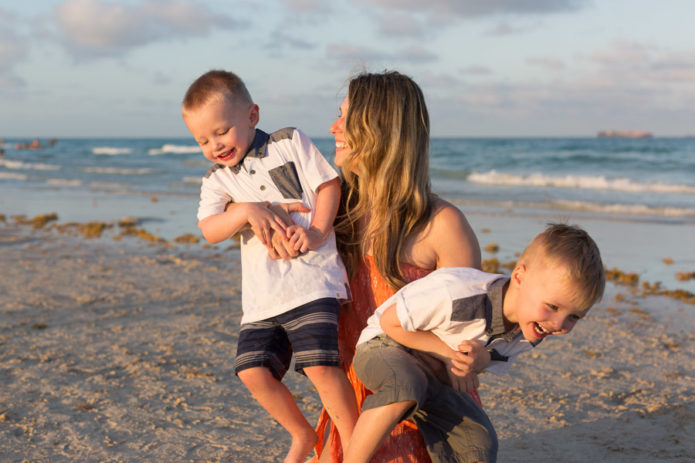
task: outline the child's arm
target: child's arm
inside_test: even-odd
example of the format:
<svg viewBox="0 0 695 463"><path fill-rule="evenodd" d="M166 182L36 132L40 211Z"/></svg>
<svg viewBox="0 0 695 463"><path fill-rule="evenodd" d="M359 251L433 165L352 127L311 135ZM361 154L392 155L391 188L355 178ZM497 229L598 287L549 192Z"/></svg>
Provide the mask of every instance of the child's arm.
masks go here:
<svg viewBox="0 0 695 463"><path fill-rule="evenodd" d="M214 244L225 240L242 230L245 226L249 225L255 234L264 245L268 246L271 229L281 233L285 233L286 225L281 218L269 209L270 203L266 202L244 202L240 203L232 203L224 212L207 217L197 223L207 241Z"/></svg>
<svg viewBox="0 0 695 463"><path fill-rule="evenodd" d="M298 225L293 225L287 228L287 236L292 247L300 252L304 252L317 249L323 242L330 232L337 213L340 197L340 179L337 177L320 185L317 189L317 194L314 215L310 227L307 229Z"/></svg>
<svg viewBox="0 0 695 463"><path fill-rule="evenodd" d="M394 340L407 347L430 354L443 361L446 365L448 378L453 388L462 392L476 390L479 384L477 375L489 362L489 354L482 345L474 341L463 341L459 346L458 351L451 348L443 341L430 331L407 331L403 329L397 315L395 304L385 310L380 319L380 324L385 333Z"/></svg>

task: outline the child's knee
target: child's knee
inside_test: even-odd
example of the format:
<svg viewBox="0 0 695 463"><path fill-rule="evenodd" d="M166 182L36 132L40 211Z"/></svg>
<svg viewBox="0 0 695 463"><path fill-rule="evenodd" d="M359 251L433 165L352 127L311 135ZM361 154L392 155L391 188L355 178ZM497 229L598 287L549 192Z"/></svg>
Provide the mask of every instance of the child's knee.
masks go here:
<svg viewBox="0 0 695 463"><path fill-rule="evenodd" d="M248 389L253 390L271 381L277 381L270 371L270 370L264 367L252 367L239 371L237 374L239 378Z"/></svg>
<svg viewBox="0 0 695 463"><path fill-rule="evenodd" d="M305 367L304 372L309 379L314 383L319 382L330 381L338 379L346 378L345 374L342 369L336 366L329 366L319 365L317 366Z"/></svg>

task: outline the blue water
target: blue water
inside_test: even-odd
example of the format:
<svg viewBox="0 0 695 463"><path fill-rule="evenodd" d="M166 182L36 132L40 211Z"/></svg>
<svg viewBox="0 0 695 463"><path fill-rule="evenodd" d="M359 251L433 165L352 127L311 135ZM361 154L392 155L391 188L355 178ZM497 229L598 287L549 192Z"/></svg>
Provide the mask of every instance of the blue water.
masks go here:
<svg viewBox="0 0 695 463"><path fill-rule="evenodd" d="M434 139L431 145L431 173L433 190L465 208L514 210L518 212L549 211L650 220L695 222L695 138L613 139L583 138L527 139ZM5 191L19 195L28 190L44 192L53 196L72 195L80 191L96 195L105 193L114 194L197 196L201 177L209 166L192 139L60 139L55 146L34 151L13 149L18 140L6 140L4 146L6 154L0 161L0 183ZM333 139L315 139L315 144L331 160L334 153Z"/></svg>
<svg viewBox="0 0 695 463"><path fill-rule="evenodd" d="M695 281L681 282L675 279L676 272L692 272L695 268L695 138L613 139L576 138L528 139L434 139L431 145L431 177L434 191L462 208L479 236L482 246L496 240L500 245L499 260L510 260L548 220L567 220L584 226L600 244L606 265L640 273L644 281L663 281L667 287L682 287L695 293ZM32 151L14 149L19 140L9 139L4 142L5 157L0 158L0 214L28 216L56 212L61 222L112 221L125 216L135 216L150 231L169 240L184 233L199 234L195 219L201 178L210 166L191 138L168 139L60 139L54 146ZM315 143L330 161L334 155L334 140L314 139ZM675 265L664 265L663 257L674 258Z"/></svg>

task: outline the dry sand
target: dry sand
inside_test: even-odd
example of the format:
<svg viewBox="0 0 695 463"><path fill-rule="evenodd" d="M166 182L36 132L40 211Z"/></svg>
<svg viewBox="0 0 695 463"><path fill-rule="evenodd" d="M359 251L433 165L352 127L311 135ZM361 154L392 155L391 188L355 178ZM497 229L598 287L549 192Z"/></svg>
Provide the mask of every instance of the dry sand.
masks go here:
<svg viewBox="0 0 695 463"><path fill-rule="evenodd" d="M0 222L0 462L73 462L184 462L191 461L280 462L289 442L286 433L261 410L232 372L240 312L240 277L238 251L144 244L135 238L85 240L51 231ZM626 287L611 285L603 302L566 338L548 340L532 353L519 359L508 376L483 375L480 393L501 440L499 462L695 462L694 306L662 296L637 297ZM311 422L315 420L321 405L308 382L293 372L286 380Z"/></svg>

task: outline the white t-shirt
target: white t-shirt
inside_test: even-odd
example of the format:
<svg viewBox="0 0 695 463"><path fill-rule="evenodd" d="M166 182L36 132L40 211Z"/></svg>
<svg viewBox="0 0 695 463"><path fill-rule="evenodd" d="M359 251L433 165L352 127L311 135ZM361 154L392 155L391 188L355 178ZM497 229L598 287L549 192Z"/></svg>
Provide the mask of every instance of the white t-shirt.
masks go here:
<svg viewBox="0 0 695 463"><path fill-rule="evenodd" d="M234 167L214 165L203 178L197 217L199 221L212 215L222 213L229 202L257 202L268 201L272 203L301 202L313 211L309 213L291 213L294 222L307 228L310 226L315 206L317 187L339 176L306 135L296 129L286 128L270 134L257 129L253 143L244 159ZM242 293L243 323L263 320L286 312L301 305L322 298L349 299L348 280L343 264L338 254L333 230L318 249L289 260L274 260L269 257L267 250L249 229L241 233Z"/></svg>
<svg viewBox="0 0 695 463"><path fill-rule="evenodd" d="M384 333L380 325L380 318L385 310L395 304L397 316L403 329L407 331L431 331L455 351L462 340L475 340L493 350L491 363L485 370L502 376L508 370L511 362L518 354L530 350L535 345L525 339L520 331L505 332L503 318L503 302L504 286L508 280L507 276L487 273L472 268L448 267L439 269L422 278L407 284L382 304L369 319L357 343L358 345Z"/></svg>

